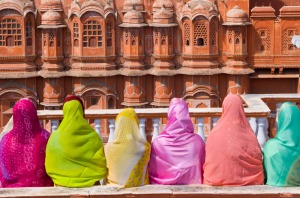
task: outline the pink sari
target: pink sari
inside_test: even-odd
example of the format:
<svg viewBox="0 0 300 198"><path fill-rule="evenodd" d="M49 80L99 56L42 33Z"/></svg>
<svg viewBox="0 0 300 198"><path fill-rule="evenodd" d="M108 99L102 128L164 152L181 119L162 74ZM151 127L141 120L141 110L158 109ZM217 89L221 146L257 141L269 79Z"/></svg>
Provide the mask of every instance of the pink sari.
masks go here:
<svg viewBox="0 0 300 198"><path fill-rule="evenodd" d="M168 122L164 131L157 136L152 143L151 156L148 168L151 184L158 184L173 185L180 184L201 184L203 172L202 169L205 157L205 145L201 137L194 133L194 128L190 118L188 108L186 102L181 99L175 98L171 100L168 115Z"/></svg>
<svg viewBox="0 0 300 198"><path fill-rule="evenodd" d="M34 187L53 186L53 183L50 177L46 174L45 167L45 150L48 139L50 135L46 130L42 129L39 122L36 109L33 103L28 99L22 99L16 103L13 109L13 129L3 137L0 143L0 187L6 188L21 187Z"/></svg>
<svg viewBox="0 0 300 198"><path fill-rule="evenodd" d="M223 112L221 117L217 124L210 133L206 143L206 157L204 167L204 184L219 186L231 186L254 185L261 185L264 181L264 175L262 161L262 152L257 139L244 113L244 110L241 98L236 95L229 95L224 99L223 106Z"/></svg>

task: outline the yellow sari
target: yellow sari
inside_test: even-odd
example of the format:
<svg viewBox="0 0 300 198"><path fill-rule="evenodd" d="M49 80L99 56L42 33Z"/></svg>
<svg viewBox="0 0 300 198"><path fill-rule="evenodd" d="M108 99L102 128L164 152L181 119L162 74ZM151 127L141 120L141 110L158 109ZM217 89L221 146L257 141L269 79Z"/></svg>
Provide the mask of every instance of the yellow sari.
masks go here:
<svg viewBox="0 0 300 198"><path fill-rule="evenodd" d="M150 145L141 135L139 131L139 122L134 109L128 108L119 113L116 119L116 126L114 136L114 140L106 144L105 149L105 154L107 159L108 175L108 183L120 185L124 187L134 187L149 184L149 180L147 168L150 157Z"/></svg>

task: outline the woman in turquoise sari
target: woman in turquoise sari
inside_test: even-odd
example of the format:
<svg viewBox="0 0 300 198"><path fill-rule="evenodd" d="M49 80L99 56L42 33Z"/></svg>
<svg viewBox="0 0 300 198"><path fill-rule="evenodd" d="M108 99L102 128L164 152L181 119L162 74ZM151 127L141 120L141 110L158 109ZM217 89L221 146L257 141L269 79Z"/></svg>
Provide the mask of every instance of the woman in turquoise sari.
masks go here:
<svg viewBox="0 0 300 198"><path fill-rule="evenodd" d="M297 106L292 103L286 101L281 107L279 111L278 122L278 131L275 138L267 142L263 151L264 159L264 164L266 179L266 184L274 186L300 186L300 111Z"/></svg>

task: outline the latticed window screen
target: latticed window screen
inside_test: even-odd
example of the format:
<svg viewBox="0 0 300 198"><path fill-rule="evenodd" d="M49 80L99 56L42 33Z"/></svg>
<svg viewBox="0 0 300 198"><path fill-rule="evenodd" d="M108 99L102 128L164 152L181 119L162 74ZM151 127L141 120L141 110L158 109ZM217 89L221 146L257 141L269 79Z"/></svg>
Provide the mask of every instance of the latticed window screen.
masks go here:
<svg viewBox="0 0 300 198"><path fill-rule="evenodd" d="M79 46L79 26L77 22L74 22L73 25L73 37L74 41L73 39L74 43L74 46L77 47Z"/></svg>
<svg viewBox="0 0 300 198"><path fill-rule="evenodd" d="M186 23L184 25L184 41L185 45L190 45L190 32L191 32L190 28L190 24Z"/></svg>
<svg viewBox="0 0 300 198"><path fill-rule="evenodd" d="M53 30L49 32L49 45L50 47L54 47L54 31Z"/></svg>
<svg viewBox="0 0 300 198"><path fill-rule="evenodd" d="M14 19L5 19L0 21L0 46L21 46L22 44L22 36L21 25Z"/></svg>
<svg viewBox="0 0 300 198"><path fill-rule="evenodd" d="M43 45L46 46L47 44L47 34L45 30L44 29L42 35L43 41Z"/></svg>
<svg viewBox="0 0 300 198"><path fill-rule="evenodd" d="M294 35L298 35L299 33L299 29L293 28L286 28L288 29L284 29L282 43L283 51L291 51L298 50L291 42L292 38Z"/></svg>
<svg viewBox="0 0 300 198"><path fill-rule="evenodd" d="M32 24L31 20L27 20L26 23L26 46L32 46Z"/></svg>
<svg viewBox="0 0 300 198"><path fill-rule="evenodd" d="M131 32L131 45L135 45L139 44L137 42L139 41L137 40L138 34L138 30L136 29L131 29L130 34Z"/></svg>
<svg viewBox="0 0 300 198"><path fill-rule="evenodd" d="M112 46L112 23L110 22L109 21L106 25L106 34L107 46Z"/></svg>
<svg viewBox="0 0 300 198"><path fill-rule="evenodd" d="M235 31L235 44L240 44L241 42L241 32L240 28L236 28Z"/></svg>
<svg viewBox="0 0 300 198"><path fill-rule="evenodd" d="M102 31L101 26L98 22L94 20L90 20L84 24L83 37L83 47L102 47Z"/></svg>
<svg viewBox="0 0 300 198"><path fill-rule="evenodd" d="M155 43L157 46L159 39L159 28L154 28L154 37Z"/></svg>
<svg viewBox="0 0 300 198"><path fill-rule="evenodd" d="M126 27L124 31L125 31L124 37L125 35L125 45L129 45L129 29L127 28Z"/></svg>
<svg viewBox="0 0 300 198"><path fill-rule="evenodd" d="M215 46L217 42L216 40L217 38L216 39L217 35L217 25L215 21L214 20L211 24L210 33L211 45Z"/></svg>
<svg viewBox="0 0 300 198"><path fill-rule="evenodd" d="M166 41L167 37L166 39L167 35L166 30L167 29L163 28L161 30L161 45L166 45Z"/></svg>
<svg viewBox="0 0 300 198"><path fill-rule="evenodd" d="M203 21L198 21L194 26L194 46L203 46L207 45L207 26L205 22Z"/></svg>
<svg viewBox="0 0 300 198"><path fill-rule="evenodd" d="M232 44L232 41L233 37L232 39L233 35L233 31L231 29L227 31L228 41L229 44Z"/></svg>
<svg viewBox="0 0 300 198"><path fill-rule="evenodd" d="M258 35L255 40L255 51L257 52L270 51L271 49L270 30L269 28L264 28L262 29L258 29L256 30Z"/></svg>

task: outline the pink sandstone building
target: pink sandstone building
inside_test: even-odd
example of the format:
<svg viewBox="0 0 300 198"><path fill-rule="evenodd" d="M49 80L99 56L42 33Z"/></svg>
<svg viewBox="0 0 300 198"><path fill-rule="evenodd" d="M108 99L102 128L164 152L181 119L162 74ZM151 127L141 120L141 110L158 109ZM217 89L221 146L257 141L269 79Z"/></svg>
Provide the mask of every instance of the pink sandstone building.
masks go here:
<svg viewBox="0 0 300 198"><path fill-rule="evenodd" d="M183 97L191 107L199 108L220 106L223 98L229 93L300 93L299 69L300 53L291 42L292 36L300 34L300 1L294 0L147 0L0 0L0 128L6 124L11 114L11 108L20 97L28 97L36 99L39 104L39 109L61 109L64 98L67 94L73 93L83 98L86 109L111 109L127 107L146 108L167 107L172 97Z"/></svg>

